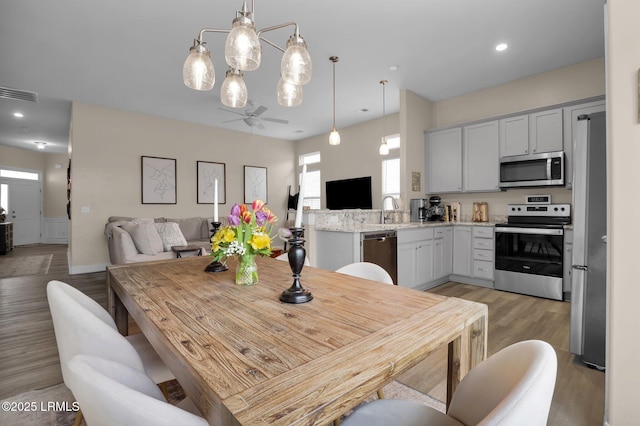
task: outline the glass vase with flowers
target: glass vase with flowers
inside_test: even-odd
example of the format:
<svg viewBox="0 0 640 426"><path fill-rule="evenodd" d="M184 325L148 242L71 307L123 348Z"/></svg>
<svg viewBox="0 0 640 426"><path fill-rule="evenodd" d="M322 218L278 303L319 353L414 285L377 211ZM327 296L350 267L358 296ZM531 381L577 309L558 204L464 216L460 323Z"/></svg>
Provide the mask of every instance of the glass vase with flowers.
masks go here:
<svg viewBox="0 0 640 426"><path fill-rule="evenodd" d="M258 283L258 273L255 256L266 256L271 254L271 248L272 238L270 234L273 225L277 222L277 218L264 204L261 200L255 200L251 206L251 210L244 204L234 204L228 217L228 225L220 229L212 238L212 251L211 256L217 261L224 263L231 257L237 257L238 262L235 279L236 285L254 285Z"/></svg>

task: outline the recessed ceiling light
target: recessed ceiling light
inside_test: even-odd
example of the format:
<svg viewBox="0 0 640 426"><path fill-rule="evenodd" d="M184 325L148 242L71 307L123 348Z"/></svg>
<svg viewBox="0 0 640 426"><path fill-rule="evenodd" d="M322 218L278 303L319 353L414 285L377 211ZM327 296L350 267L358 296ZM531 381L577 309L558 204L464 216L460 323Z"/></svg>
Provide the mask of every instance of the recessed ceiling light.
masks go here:
<svg viewBox="0 0 640 426"><path fill-rule="evenodd" d="M13 115L14 117L19 118L23 118L24 116L24 114L20 112L15 112Z"/></svg>
<svg viewBox="0 0 640 426"><path fill-rule="evenodd" d="M399 68L399 66L397 65L391 65L389 68L389 70L394 71L398 70Z"/></svg>
<svg viewBox="0 0 640 426"><path fill-rule="evenodd" d="M36 144L38 149L42 150L45 149L46 142L39 141L35 141L34 144Z"/></svg>
<svg viewBox="0 0 640 426"><path fill-rule="evenodd" d="M503 51L507 49L508 47L509 46L505 43L501 43L497 45L496 44L495 50L498 51Z"/></svg>

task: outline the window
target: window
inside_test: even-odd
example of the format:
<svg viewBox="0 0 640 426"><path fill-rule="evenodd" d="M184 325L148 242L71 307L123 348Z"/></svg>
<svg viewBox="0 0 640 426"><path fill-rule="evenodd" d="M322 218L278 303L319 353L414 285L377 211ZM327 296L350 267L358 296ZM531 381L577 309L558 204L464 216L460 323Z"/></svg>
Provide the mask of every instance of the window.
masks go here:
<svg viewBox="0 0 640 426"><path fill-rule="evenodd" d="M39 173L28 172L16 171L14 170L0 169L0 177L9 178L32 180L39 181Z"/></svg>
<svg viewBox="0 0 640 426"><path fill-rule="evenodd" d="M309 208L313 210L320 209L321 205L321 180L320 163L321 159L320 152L314 152L312 153L304 154L299 157L299 166L306 164L307 166L307 172L305 176L305 182L303 206L309 206ZM301 171L298 177L298 182L301 182Z"/></svg>
<svg viewBox="0 0 640 426"><path fill-rule="evenodd" d="M390 154L396 156L395 158L384 157L382 161L382 197L391 196L397 199L400 195L400 160L397 156L400 154L396 151L400 148L400 136L396 134L396 135L387 136L386 139L390 150ZM392 209L393 205L391 199L386 199L382 207L385 209Z"/></svg>

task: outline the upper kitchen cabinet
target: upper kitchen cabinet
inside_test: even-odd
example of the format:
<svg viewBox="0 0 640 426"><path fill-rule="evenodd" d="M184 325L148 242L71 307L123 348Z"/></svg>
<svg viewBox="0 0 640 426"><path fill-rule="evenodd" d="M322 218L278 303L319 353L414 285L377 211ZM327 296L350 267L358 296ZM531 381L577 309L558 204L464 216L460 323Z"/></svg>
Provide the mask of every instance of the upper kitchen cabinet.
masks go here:
<svg viewBox="0 0 640 426"><path fill-rule="evenodd" d="M535 154L539 153L561 151L563 150L563 112L562 108L557 108L524 115L505 118L500 120L500 157L519 155Z"/></svg>
<svg viewBox="0 0 640 426"><path fill-rule="evenodd" d="M500 140L500 157L529 154L529 115L524 115L522 116L511 117L499 120Z"/></svg>
<svg viewBox="0 0 640 426"><path fill-rule="evenodd" d="M532 154L561 151L563 150L563 112L561 108L550 110L529 114L529 144Z"/></svg>
<svg viewBox="0 0 640 426"><path fill-rule="evenodd" d="M499 191L499 124L497 120L466 126L463 128L464 132L463 147L464 151L463 186L464 191Z"/></svg>
<svg viewBox="0 0 640 426"><path fill-rule="evenodd" d="M605 99L568 106L563 108L564 130L564 149L566 158L565 167L565 187L571 190L573 183L573 154L575 146L575 130L579 116L582 115L605 111Z"/></svg>
<svg viewBox="0 0 640 426"><path fill-rule="evenodd" d="M462 128L455 128L431 132L426 135L426 171L428 179L427 184L428 192L433 193L443 193L458 192L462 191Z"/></svg>

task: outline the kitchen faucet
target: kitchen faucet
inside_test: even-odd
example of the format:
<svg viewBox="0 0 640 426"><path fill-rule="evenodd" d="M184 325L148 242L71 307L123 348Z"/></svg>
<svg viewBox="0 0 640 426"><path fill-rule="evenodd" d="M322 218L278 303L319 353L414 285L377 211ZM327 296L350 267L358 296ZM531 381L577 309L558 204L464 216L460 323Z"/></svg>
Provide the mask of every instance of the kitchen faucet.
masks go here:
<svg viewBox="0 0 640 426"><path fill-rule="evenodd" d="M385 206L385 201L387 198L391 198L392 202L392 207L395 211L395 209L399 209L399 206L396 199L392 196L388 195L388 196L383 197L382 201L381 212L381 224L385 224L388 218L390 217L385 216L385 211L384 204Z"/></svg>

